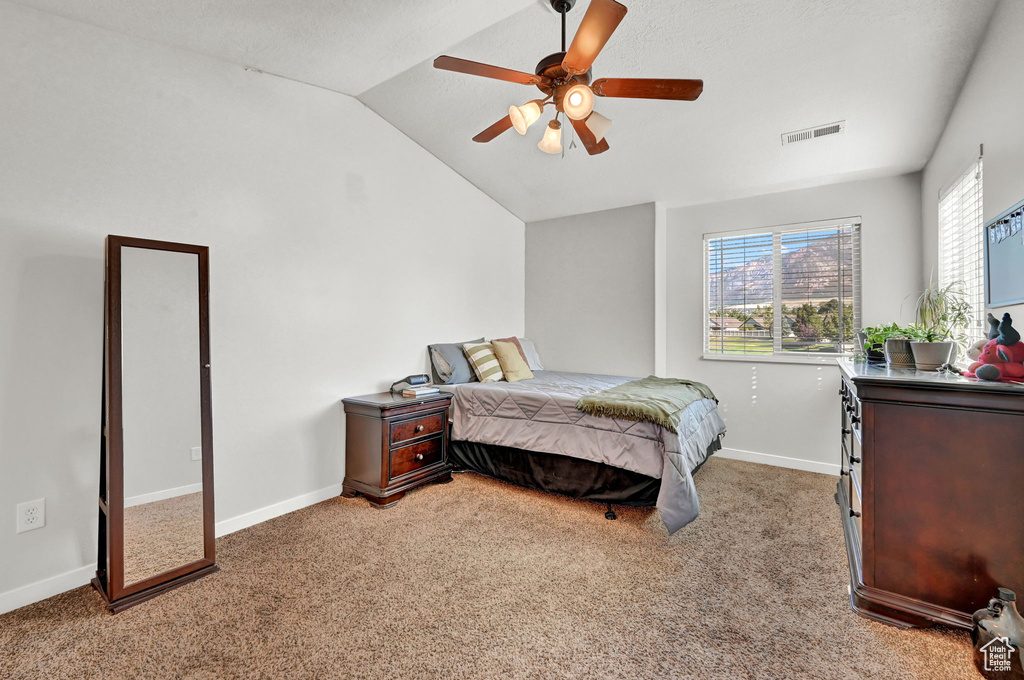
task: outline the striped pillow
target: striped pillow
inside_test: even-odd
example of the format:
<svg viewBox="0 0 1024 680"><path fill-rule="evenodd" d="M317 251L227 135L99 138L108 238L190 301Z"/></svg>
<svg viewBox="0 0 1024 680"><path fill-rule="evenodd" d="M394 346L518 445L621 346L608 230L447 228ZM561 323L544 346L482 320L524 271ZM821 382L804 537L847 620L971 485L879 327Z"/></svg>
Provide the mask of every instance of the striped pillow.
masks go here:
<svg viewBox="0 0 1024 680"><path fill-rule="evenodd" d="M481 383L503 381L503 372L490 343L465 343L463 347L464 352L478 379Z"/></svg>

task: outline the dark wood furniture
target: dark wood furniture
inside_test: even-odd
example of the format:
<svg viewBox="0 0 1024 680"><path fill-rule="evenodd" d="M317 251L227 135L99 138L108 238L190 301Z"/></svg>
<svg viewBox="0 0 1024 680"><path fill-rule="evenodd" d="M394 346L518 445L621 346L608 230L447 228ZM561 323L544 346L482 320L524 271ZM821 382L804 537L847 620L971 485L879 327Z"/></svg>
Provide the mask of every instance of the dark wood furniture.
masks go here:
<svg viewBox="0 0 1024 680"><path fill-rule="evenodd" d="M841 510L851 576L850 599L852 608L866 617L901 627L943 625L971 629L971 614L984 606L1000 586L1024 592L1024 385L994 382L840 360L842 409L842 470L836 498Z"/></svg>
<svg viewBox="0 0 1024 680"><path fill-rule="evenodd" d="M215 559L212 413L211 402L209 308L209 247L120 236L108 235L105 246L104 346L102 394L97 572L91 583L102 595L110 612L115 613L145 601L163 592L191 582L218 570ZM199 393L196 397L201 420L201 458L203 557L132 583L125 583L125 473L123 359L124 355L122 313L122 249L142 249L194 255L198 260L198 324L195 330L198 349L194 369L198 375ZM152 390L159 390L161 385L153 385Z"/></svg>
<svg viewBox="0 0 1024 680"><path fill-rule="evenodd" d="M346 416L346 475L343 482L342 496L351 497L361 494L376 507L385 508L395 504L411 489L433 481L451 482L451 466L448 459L448 416L452 395L444 392L416 398L406 398L387 392L343 399Z"/></svg>

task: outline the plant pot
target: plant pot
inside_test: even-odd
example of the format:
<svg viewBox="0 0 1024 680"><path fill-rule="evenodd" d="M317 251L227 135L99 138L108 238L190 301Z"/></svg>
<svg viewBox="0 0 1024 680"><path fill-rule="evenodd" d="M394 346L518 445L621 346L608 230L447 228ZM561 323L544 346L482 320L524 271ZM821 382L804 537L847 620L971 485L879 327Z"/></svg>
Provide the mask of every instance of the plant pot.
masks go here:
<svg viewBox="0 0 1024 680"><path fill-rule="evenodd" d="M910 340L903 338L891 338L886 340L884 350L886 361L890 368L915 368L915 361Z"/></svg>
<svg viewBox="0 0 1024 680"><path fill-rule="evenodd" d="M955 343L951 341L933 342L911 341L910 344L914 358L915 367L919 370L934 371L951 360Z"/></svg>
<svg viewBox="0 0 1024 680"><path fill-rule="evenodd" d="M885 358L882 345L867 345L867 336L862 332L858 332L857 334L858 342L858 346L864 349L867 360L873 363L881 363L885 361Z"/></svg>

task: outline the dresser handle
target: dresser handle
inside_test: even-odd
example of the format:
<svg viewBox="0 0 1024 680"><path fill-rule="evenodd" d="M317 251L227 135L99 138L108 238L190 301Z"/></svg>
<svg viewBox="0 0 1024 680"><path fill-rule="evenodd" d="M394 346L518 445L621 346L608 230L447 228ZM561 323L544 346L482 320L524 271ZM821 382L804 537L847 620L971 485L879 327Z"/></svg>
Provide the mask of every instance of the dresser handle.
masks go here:
<svg viewBox="0 0 1024 680"><path fill-rule="evenodd" d="M416 426L414 432L417 433L422 432L424 429L424 425L420 424L421 425Z"/></svg>
<svg viewBox="0 0 1024 680"><path fill-rule="evenodd" d="M421 461L424 459L424 455L421 453L419 453L415 455L415 460L420 461Z"/></svg>
<svg viewBox="0 0 1024 680"><path fill-rule="evenodd" d="M841 431L843 435L848 435L852 433L852 430L849 428L842 428Z"/></svg>
<svg viewBox="0 0 1024 680"><path fill-rule="evenodd" d="M850 418L850 422L853 424L857 424L861 422L861 418L859 416L855 415L851 415Z"/></svg>
<svg viewBox="0 0 1024 680"><path fill-rule="evenodd" d="M861 517L861 512L851 509L850 512L850 516L853 517L857 518Z"/></svg>
<svg viewBox="0 0 1024 680"><path fill-rule="evenodd" d="M862 459L859 457L854 456L850 456L850 460L851 464L860 464Z"/></svg>

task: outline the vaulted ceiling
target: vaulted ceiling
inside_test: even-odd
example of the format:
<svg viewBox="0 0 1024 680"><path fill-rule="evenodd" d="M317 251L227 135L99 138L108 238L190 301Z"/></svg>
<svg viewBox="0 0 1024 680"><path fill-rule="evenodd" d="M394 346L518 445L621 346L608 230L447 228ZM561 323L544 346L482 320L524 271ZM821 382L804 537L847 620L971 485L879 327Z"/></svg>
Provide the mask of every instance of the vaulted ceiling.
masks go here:
<svg viewBox="0 0 1024 680"><path fill-rule="evenodd" d="M435 70L430 66L435 56L446 54L530 72L541 58L559 49L559 20L546 0L217 0L88 0L15 0L24 4L138 37L193 51L359 97L364 103L522 219L529 221L656 200L672 205L702 203L838 181L917 171L926 163L940 135L997 0L624 0L630 11L593 66L594 77L704 78L705 92L695 103L599 98L596 110L614 121L606 154L590 157L579 144L556 157L536 148L548 115L523 137L510 130L486 145L470 141L475 134L507 114L508 106L536 98L536 88ZM847 121L846 133L783 147L780 133L841 120ZM568 19L570 37L589 3L580 0Z"/></svg>

